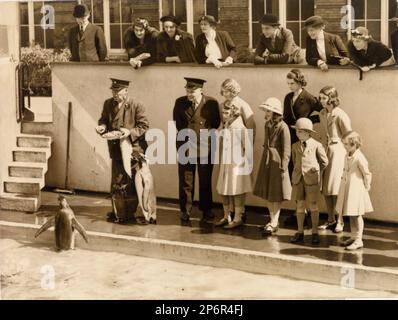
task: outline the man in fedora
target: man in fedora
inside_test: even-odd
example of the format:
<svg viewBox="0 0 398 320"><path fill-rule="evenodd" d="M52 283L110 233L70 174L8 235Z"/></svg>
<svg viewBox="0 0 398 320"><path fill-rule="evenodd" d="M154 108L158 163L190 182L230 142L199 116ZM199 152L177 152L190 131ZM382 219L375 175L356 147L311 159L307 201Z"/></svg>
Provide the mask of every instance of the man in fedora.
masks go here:
<svg viewBox="0 0 398 320"><path fill-rule="evenodd" d="M398 65L398 28L391 34L391 44L395 60ZM398 27L398 9L397 10L397 15L390 20L396 22L396 26Z"/></svg>
<svg viewBox="0 0 398 320"><path fill-rule="evenodd" d="M279 20L277 16L271 14L267 14L260 20L262 32L257 43L254 61L255 64L283 64L300 63L304 60L301 57L301 49L296 44L294 40L292 31L280 26Z"/></svg>
<svg viewBox="0 0 398 320"><path fill-rule="evenodd" d="M185 129L191 129L195 136L193 137L185 137L185 141L179 141L178 136L176 143L179 161L178 165L179 187L180 217L182 221L189 221L192 208L195 191L195 179L196 167L198 168L199 184L199 208L203 213L203 220L213 219L214 215L211 210L213 205L212 194L212 174L213 168L212 157L215 151L211 144L211 140L204 141L200 136L201 130L206 130L217 129L221 122L221 115L218 102L213 98L203 94L203 86L206 81L201 79L193 78L185 78L186 82L186 95L181 97L176 100L173 112L173 121L174 119L178 133ZM186 152L184 147L188 143L193 147ZM186 162L180 161L184 158L190 160Z"/></svg>
<svg viewBox="0 0 398 320"><path fill-rule="evenodd" d="M90 12L86 5L79 4L74 7L73 17L75 17L77 24L76 26L71 28L69 32L69 46L71 53L71 61L90 62L105 61L107 57L107 48L103 30L99 27L89 22Z"/></svg>
<svg viewBox="0 0 398 320"><path fill-rule="evenodd" d="M308 34L306 41L306 60L309 65L317 66L319 68L323 71L328 71L328 64L341 65L347 65L349 62L348 55L348 51L342 40L339 36L324 31L326 23L321 16L312 16L305 21L304 26Z"/></svg>
<svg viewBox="0 0 398 320"><path fill-rule="evenodd" d="M128 184L128 191L129 195L136 196L136 192L134 184L134 180L135 172L130 172L131 177L128 176L127 171L132 169L125 166L121 147L123 139L128 139L132 147L132 153L145 153L147 146L145 139L145 134L149 127L149 123L145 114L145 110L142 104L129 96L128 89L130 81L111 78L112 83L111 88L113 97L105 101L101 115L96 130L101 136L105 133L115 131L119 131L123 134L113 140L107 140L110 157L112 162L111 195L115 192L115 185ZM114 212L108 213L108 221L114 221L118 219Z"/></svg>

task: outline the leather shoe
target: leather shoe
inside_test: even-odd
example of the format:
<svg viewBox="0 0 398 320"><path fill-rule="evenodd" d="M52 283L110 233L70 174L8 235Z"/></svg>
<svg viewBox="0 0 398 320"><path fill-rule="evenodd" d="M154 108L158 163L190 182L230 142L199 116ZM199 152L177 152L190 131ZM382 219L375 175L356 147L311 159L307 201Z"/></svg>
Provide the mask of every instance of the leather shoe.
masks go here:
<svg viewBox="0 0 398 320"><path fill-rule="evenodd" d="M300 243L304 242L304 233L301 233L297 232L290 241L292 243Z"/></svg>
<svg viewBox="0 0 398 320"><path fill-rule="evenodd" d="M315 244L320 244L320 241L319 234L315 233L316 234L312 234L312 244L317 245Z"/></svg>
<svg viewBox="0 0 398 320"><path fill-rule="evenodd" d="M186 222L190 220L190 215L186 212L181 212L180 214L180 218L181 220Z"/></svg>
<svg viewBox="0 0 398 320"><path fill-rule="evenodd" d="M118 219L115 213L114 212L110 212L108 213L107 214L107 221L110 222L114 222L118 220Z"/></svg>
<svg viewBox="0 0 398 320"><path fill-rule="evenodd" d="M214 224L216 225L214 226L218 227L222 227L228 224L228 220L227 218L223 218Z"/></svg>
<svg viewBox="0 0 398 320"><path fill-rule="evenodd" d="M232 221L232 222L228 224L223 227L225 229L231 229L236 228L243 225L243 221L241 220L239 221Z"/></svg>
<svg viewBox="0 0 398 320"><path fill-rule="evenodd" d="M210 210L206 211L203 212L203 217L207 219L214 219L215 217L214 213Z"/></svg>

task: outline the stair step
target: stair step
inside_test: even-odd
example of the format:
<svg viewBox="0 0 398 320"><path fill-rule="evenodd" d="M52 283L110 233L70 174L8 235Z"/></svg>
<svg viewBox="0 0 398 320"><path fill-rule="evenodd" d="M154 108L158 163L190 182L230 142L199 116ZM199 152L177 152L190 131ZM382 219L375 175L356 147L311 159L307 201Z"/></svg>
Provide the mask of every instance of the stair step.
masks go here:
<svg viewBox="0 0 398 320"><path fill-rule="evenodd" d="M45 122L22 122L21 127L21 132L27 134L44 134L50 136L52 136L53 128L53 123Z"/></svg>
<svg viewBox="0 0 398 320"><path fill-rule="evenodd" d="M48 159L50 156L50 148L44 148L20 147L13 150L13 160L17 162L37 162L46 163Z"/></svg>
<svg viewBox="0 0 398 320"><path fill-rule="evenodd" d="M10 165L9 168L9 176L12 177L18 177L43 178L44 176L45 171L44 166L25 166L17 164L18 165Z"/></svg>
<svg viewBox="0 0 398 320"><path fill-rule="evenodd" d="M6 193L15 193L33 195L38 195L40 194L40 190L44 187L44 179L35 178L17 177L8 177L4 182L4 189Z"/></svg>
<svg viewBox="0 0 398 320"><path fill-rule="evenodd" d="M17 146L20 147L28 147L43 148L47 148L51 146L52 139L48 136L40 135L20 135L18 136L17 137Z"/></svg>
<svg viewBox="0 0 398 320"><path fill-rule="evenodd" d="M41 205L41 195L35 196L29 196L21 194L13 193L5 193L0 196L0 209L4 210L8 210L28 212L37 212Z"/></svg>

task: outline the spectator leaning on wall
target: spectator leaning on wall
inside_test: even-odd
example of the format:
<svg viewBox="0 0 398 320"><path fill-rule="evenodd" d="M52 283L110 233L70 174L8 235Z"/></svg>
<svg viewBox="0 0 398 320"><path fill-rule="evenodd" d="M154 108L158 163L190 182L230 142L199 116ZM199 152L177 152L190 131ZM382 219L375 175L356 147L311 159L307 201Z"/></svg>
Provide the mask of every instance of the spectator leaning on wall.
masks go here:
<svg viewBox="0 0 398 320"><path fill-rule="evenodd" d="M379 67L387 66L395 64L395 60L391 51L387 46L378 41L373 40L368 31L365 27L359 27L351 31L353 39L349 41L348 46L350 57L353 61L353 62L361 67L363 71L368 71L374 68Z"/></svg>
<svg viewBox="0 0 398 320"><path fill-rule="evenodd" d="M126 30L123 38L124 44L130 63L133 67L138 68L144 65L150 65L156 61L156 40L159 33L157 29L150 27L147 20L143 18L138 18L134 20L133 25Z"/></svg>
<svg viewBox="0 0 398 320"><path fill-rule="evenodd" d="M328 64L346 65L349 63L348 52L341 38L337 35L325 32L324 31L326 23L320 16L312 16L305 21L305 25L308 35L306 41L306 60L309 65L318 66L323 71L328 71Z"/></svg>
<svg viewBox="0 0 398 320"><path fill-rule="evenodd" d="M295 43L291 30L281 27L277 17L275 15L267 14L260 20L262 31L262 33L257 43L254 61L255 64L280 64L301 63L303 59L301 57L301 49Z"/></svg>
<svg viewBox="0 0 398 320"><path fill-rule="evenodd" d="M103 30L99 27L89 22L90 12L87 6L78 4L74 8L73 16L76 18L77 25L69 30L69 46L71 53L71 61L91 62L104 61L107 59L107 48Z"/></svg>

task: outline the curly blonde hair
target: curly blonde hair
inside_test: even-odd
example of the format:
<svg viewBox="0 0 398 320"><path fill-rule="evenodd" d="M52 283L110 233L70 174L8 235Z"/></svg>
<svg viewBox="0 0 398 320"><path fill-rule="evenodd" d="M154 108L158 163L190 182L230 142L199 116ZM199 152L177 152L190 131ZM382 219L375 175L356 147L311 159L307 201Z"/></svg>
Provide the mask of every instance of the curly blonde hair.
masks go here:
<svg viewBox="0 0 398 320"><path fill-rule="evenodd" d="M241 91L241 87L238 82L234 79L228 78L222 83L221 88L232 93L234 96L238 96Z"/></svg>
<svg viewBox="0 0 398 320"><path fill-rule="evenodd" d="M326 86L320 90L320 94L323 94L327 96L328 98L328 104L333 106L334 108L340 105L340 101L338 97L338 93L336 88L332 86Z"/></svg>

